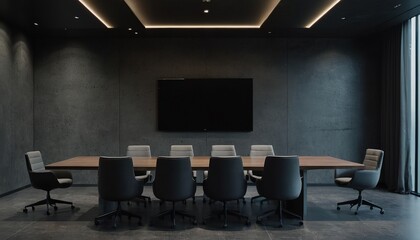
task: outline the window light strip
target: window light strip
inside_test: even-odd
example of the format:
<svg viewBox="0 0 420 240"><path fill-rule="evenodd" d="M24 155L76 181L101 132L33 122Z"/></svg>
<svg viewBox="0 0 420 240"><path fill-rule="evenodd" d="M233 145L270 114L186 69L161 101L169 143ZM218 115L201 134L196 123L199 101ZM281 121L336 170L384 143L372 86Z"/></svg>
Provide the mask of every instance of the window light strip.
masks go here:
<svg viewBox="0 0 420 240"><path fill-rule="evenodd" d="M306 28L310 28L320 19L329 11L337 4L341 1L339 0L335 0L333 3L326 8L314 19L308 24L304 27Z"/></svg>
<svg viewBox="0 0 420 240"><path fill-rule="evenodd" d="M79 0L79 2L83 4L96 18L108 28L112 28L114 27L103 18L104 17L99 16L99 14L94 11L92 7L89 6L87 2L84 1L86 0Z"/></svg>

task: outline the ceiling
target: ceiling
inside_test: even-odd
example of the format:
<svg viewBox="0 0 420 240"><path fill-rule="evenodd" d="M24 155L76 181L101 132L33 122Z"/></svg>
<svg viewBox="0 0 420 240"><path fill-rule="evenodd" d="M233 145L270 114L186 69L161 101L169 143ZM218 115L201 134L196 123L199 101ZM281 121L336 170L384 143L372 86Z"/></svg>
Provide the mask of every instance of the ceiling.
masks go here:
<svg viewBox="0 0 420 240"><path fill-rule="evenodd" d="M159 0L85 0L95 5L96 9L111 23L113 28L108 28L100 21L78 0L3 0L0 3L0 19L4 19L7 23L18 26L36 35L57 35L102 35L155 36L248 36L325 36L348 37L370 35L387 28L420 13L420 0L342 0L329 11L310 28L304 27L334 0L209 0ZM198 29L193 26L214 26L246 26L251 25L256 28L216 28ZM152 25L157 26L173 26L170 28L145 28ZM173 25L184 26L192 26L194 28L180 29ZM131 5L139 5L136 12ZM209 9L209 13L203 13L205 9Z"/></svg>

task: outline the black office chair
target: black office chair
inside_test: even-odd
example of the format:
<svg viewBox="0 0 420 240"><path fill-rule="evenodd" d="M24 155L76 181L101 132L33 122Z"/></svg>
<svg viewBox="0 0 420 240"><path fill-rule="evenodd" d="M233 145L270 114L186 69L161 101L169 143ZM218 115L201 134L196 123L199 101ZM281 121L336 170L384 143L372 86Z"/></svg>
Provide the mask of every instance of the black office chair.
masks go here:
<svg viewBox="0 0 420 240"><path fill-rule="evenodd" d="M151 153L150 146L148 145L128 145L126 155L132 157L151 157ZM135 170L135 176L137 180L142 180L145 184L151 181L153 177L150 171ZM149 196L145 196L140 194L135 198L142 201L144 201L144 206L145 208L147 202L151 203L151 199Z"/></svg>
<svg viewBox="0 0 420 240"><path fill-rule="evenodd" d="M34 210L36 205L37 206L46 204L47 208L47 215L50 215L49 206L53 206L55 211L58 209L56 203L65 204L70 204L72 209L75 208L72 202L64 201L51 198L50 191L57 188L66 188L71 186L73 182L71 172L67 171L58 171L46 170L44 164L41 153L40 151L32 151L25 154L26 164L32 186L37 189L41 189L47 192L46 199L37 202L24 207L23 212L26 213L28 212L27 208L30 207Z"/></svg>
<svg viewBox="0 0 420 240"><path fill-rule="evenodd" d="M95 218L95 225L99 224L101 220L111 217L114 217L113 226L115 229L117 226L117 217L121 218L121 215L126 215L130 218L135 217L139 219L138 224L141 225L141 217L137 215L124 210L121 207L121 202L131 200L143 192L143 181L136 180L134 173L132 158L130 157L100 157L99 161L98 178L98 186L99 196L106 201L113 201L117 202L117 209L99 216Z"/></svg>
<svg viewBox="0 0 420 240"><path fill-rule="evenodd" d="M362 191L366 189L371 189L375 188L379 180L384 154L383 150L373 149L367 149L365 157L363 163L365 165L365 169L361 170L351 170L337 169L335 172L335 182L338 186L352 188L358 191L358 198L353 200L341 202L337 203L337 210L340 210L340 206L349 204L351 208L357 204L357 208L354 214L357 214L360 206L365 205L369 206L372 211L373 207L380 209L380 214L384 214L383 208L373 203L363 199L362 195Z"/></svg>
<svg viewBox="0 0 420 240"><path fill-rule="evenodd" d="M192 157L194 156L193 145L171 145L170 152L170 156L173 157ZM197 171L193 170L192 173L193 178L196 182L197 176ZM193 199L193 203L195 203L195 196L193 196L192 199ZM186 201L183 202L186 203Z"/></svg>
<svg viewBox="0 0 420 240"><path fill-rule="evenodd" d="M212 145L211 153L211 157L232 157L237 156L235 146L233 145ZM204 171L204 179L206 179L208 175L208 171ZM247 171L244 170L244 174L246 180L247 178ZM245 204L246 202L245 198L242 198L243 203ZM207 201L206 200L205 196L204 198L203 196L203 202ZM210 199L209 204L213 203L212 202ZM238 205L239 203L239 198L237 201Z"/></svg>
<svg viewBox="0 0 420 240"><path fill-rule="evenodd" d="M270 200L277 200L277 208L266 212L257 217L257 223L261 223L263 218L265 218L273 214L278 214L281 228L283 226L282 213L284 211L300 219L299 224L303 226L302 217L285 210L282 205L283 201L296 199L300 195L302 187L299 165L299 160L298 156L267 156L265 160L262 178L256 181L257 190L260 195Z"/></svg>
<svg viewBox="0 0 420 240"><path fill-rule="evenodd" d="M243 215L236 211L227 210L227 201L242 199L246 193L247 187L246 179L245 179L243 171L243 166L241 157L236 156L234 157L210 157L208 176L203 182L203 188L205 195L212 200L223 202L223 207L224 223L223 227L227 228L227 215L233 215L245 219L248 226L250 223L248 216ZM206 223L204 219L203 223Z"/></svg>
<svg viewBox="0 0 420 240"><path fill-rule="evenodd" d="M196 189L196 184L192 177L192 171L190 157L158 157L156 165L155 179L153 185L153 193L159 200L172 202L172 209L159 213L157 217L163 217L170 214L172 222L172 228L176 227L175 216L177 214L192 219L194 224L198 223L195 216L187 213L175 210L175 202L183 201L194 196Z"/></svg>

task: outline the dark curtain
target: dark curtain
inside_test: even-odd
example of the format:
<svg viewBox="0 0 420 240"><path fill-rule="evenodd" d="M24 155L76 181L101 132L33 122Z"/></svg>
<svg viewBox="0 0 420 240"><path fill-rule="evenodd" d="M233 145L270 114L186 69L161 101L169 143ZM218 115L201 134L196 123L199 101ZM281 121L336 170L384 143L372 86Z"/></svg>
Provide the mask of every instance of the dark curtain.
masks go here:
<svg viewBox="0 0 420 240"><path fill-rule="evenodd" d="M402 54L402 26L400 25L385 33L383 39L382 62L381 103L381 146L385 153L380 182L390 191L402 193L407 193L411 191L410 170L409 139L410 132L409 129L410 113L409 104L407 107L407 94L406 83L404 79L401 59L405 57Z"/></svg>

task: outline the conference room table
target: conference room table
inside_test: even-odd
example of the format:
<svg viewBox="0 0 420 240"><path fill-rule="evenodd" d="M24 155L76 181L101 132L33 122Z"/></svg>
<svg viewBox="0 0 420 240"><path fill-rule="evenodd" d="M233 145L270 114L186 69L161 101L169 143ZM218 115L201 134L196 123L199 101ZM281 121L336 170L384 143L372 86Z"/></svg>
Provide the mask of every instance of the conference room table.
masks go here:
<svg viewBox="0 0 420 240"><path fill-rule="evenodd" d="M298 199L292 201L288 201L286 205L288 209L301 216L304 220L307 215L307 170L324 169L363 169L365 165L328 156L299 156L300 171L302 179L302 190ZM79 156L53 163L46 165L46 169L84 170L97 170L99 166L99 156ZM135 170L154 170L156 167L156 163L157 157L132 157ZM265 157L261 157L241 156L243 163L243 168L246 170L263 170ZM195 156L191 158L191 166L193 170L208 170L210 157L208 156Z"/></svg>

